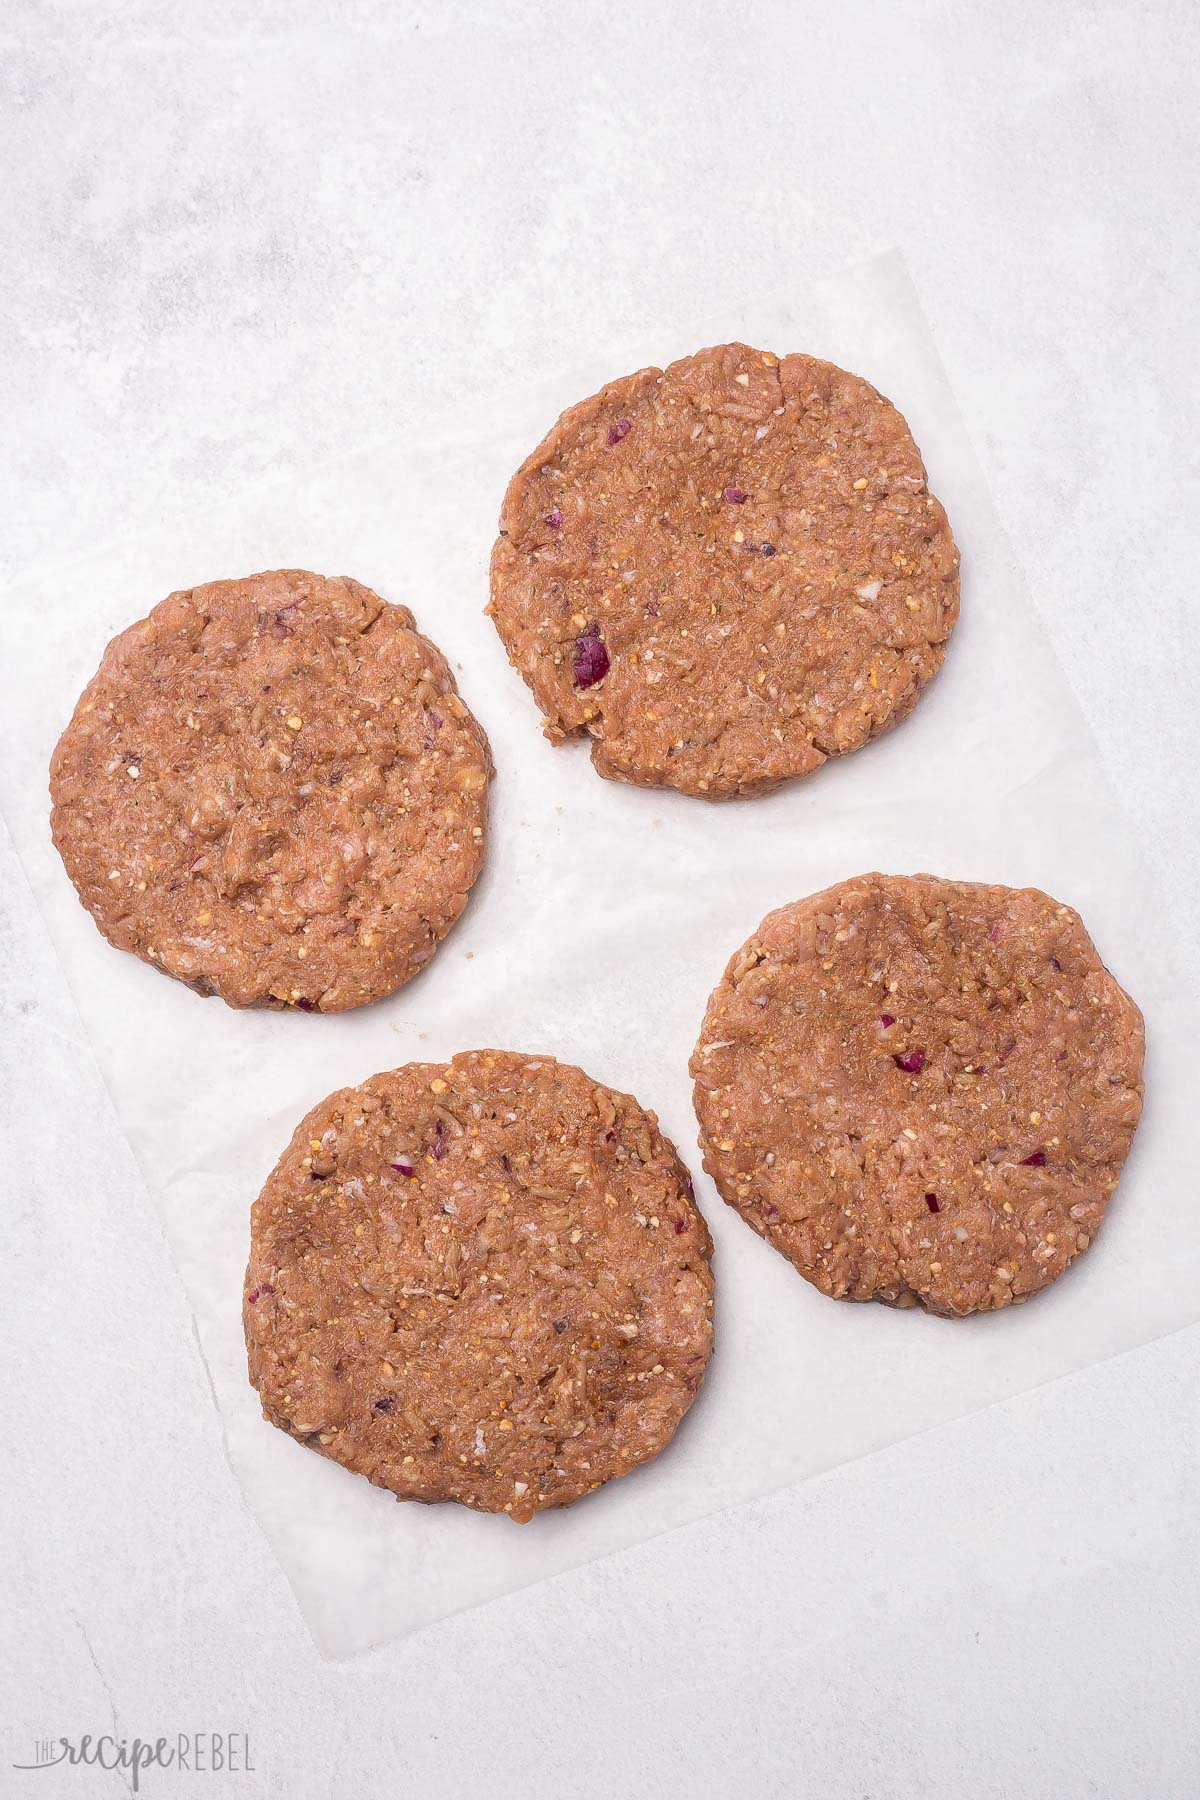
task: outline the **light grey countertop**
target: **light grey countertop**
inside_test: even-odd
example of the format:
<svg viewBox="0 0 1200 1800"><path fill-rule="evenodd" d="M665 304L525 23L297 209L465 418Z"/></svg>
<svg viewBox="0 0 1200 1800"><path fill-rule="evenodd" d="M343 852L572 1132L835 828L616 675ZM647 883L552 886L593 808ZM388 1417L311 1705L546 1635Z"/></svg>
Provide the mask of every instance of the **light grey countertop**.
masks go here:
<svg viewBox="0 0 1200 1800"><path fill-rule="evenodd" d="M1032 592L1164 893L1177 945L1200 927L1192 673L1197 661L1197 135L1200 16L1187 4L644 4L355 1L334 7L274 0L18 0L4 15L3 415L11 456L0 567L11 582L71 567L102 544L391 435L407 409L426 415L446 377L495 392L522 370L569 366L589 340L644 334L646 319L698 316L895 246L902 250ZM0 1792L57 1798L128 1792L124 1778L76 1768L11 1773L47 1735L248 1732L253 1774L145 1773L142 1793L311 1796L780 1795L859 1800L971 1795L979 1800L1188 1800L1200 1790L1195 1617L1200 1609L1200 1327L345 1663L323 1663L229 1470L182 1288L8 840L2 842L0 1009L9 1181L0 1329L7 1375L2 1595L10 1649L0 1681Z"/></svg>

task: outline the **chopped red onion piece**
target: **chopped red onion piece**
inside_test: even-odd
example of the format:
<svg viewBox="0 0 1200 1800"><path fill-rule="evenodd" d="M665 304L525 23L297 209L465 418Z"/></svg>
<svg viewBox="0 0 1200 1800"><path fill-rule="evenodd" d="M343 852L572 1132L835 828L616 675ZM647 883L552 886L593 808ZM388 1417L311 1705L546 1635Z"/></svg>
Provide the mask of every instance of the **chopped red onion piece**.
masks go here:
<svg viewBox="0 0 1200 1800"><path fill-rule="evenodd" d="M658 617L661 611L661 603L657 598L653 598L645 603L645 611L649 616Z"/></svg>
<svg viewBox="0 0 1200 1800"><path fill-rule="evenodd" d="M405 1160L390 1163L390 1167L407 1179L415 1178L415 1167L412 1162Z"/></svg>
<svg viewBox="0 0 1200 1800"><path fill-rule="evenodd" d="M683 1217L674 1219L673 1223L676 1234L682 1234L687 1228L687 1221Z"/></svg>
<svg viewBox="0 0 1200 1800"><path fill-rule="evenodd" d="M442 1161L447 1153L447 1146L445 1130L443 1123L439 1117L430 1145L430 1153L435 1161Z"/></svg>
<svg viewBox="0 0 1200 1800"><path fill-rule="evenodd" d="M392 1413L396 1404L394 1395L389 1394L377 1398L373 1403L373 1410L381 1414L387 1415Z"/></svg>
<svg viewBox="0 0 1200 1800"><path fill-rule="evenodd" d="M1044 1150L1038 1150L1022 1160L1021 1166L1045 1167L1047 1159Z"/></svg>
<svg viewBox="0 0 1200 1800"><path fill-rule="evenodd" d="M729 486L724 489L724 498L729 504L740 505L746 502L749 497L747 492L733 486Z"/></svg>
<svg viewBox="0 0 1200 1800"><path fill-rule="evenodd" d="M925 1066L926 1060L924 1051L918 1048L901 1055L896 1055L893 1059L899 1068L908 1073L919 1074Z"/></svg>
<svg viewBox="0 0 1200 1800"><path fill-rule="evenodd" d="M765 557L773 557L777 554L775 545L768 542L763 542L760 547L761 554Z"/></svg>
<svg viewBox="0 0 1200 1800"><path fill-rule="evenodd" d="M880 1015L880 1025L885 1030L889 1029L894 1025L896 1021L894 1016L886 1013Z"/></svg>
<svg viewBox="0 0 1200 1800"><path fill-rule="evenodd" d="M563 523L563 516L562 511L556 508L545 516L545 524L553 529L557 529L561 527Z"/></svg>
<svg viewBox="0 0 1200 1800"><path fill-rule="evenodd" d="M990 942L997 943L1001 940L1001 924L997 922L991 926L989 933Z"/></svg>
<svg viewBox="0 0 1200 1800"><path fill-rule="evenodd" d="M607 648L596 626L590 626L576 639L573 657L573 676L576 687L583 689L590 688L602 680L608 672L610 665Z"/></svg>
<svg viewBox="0 0 1200 1800"><path fill-rule="evenodd" d="M940 1212L940 1205L937 1194L928 1191L925 1195L925 1200L929 1211L935 1214Z"/></svg>
<svg viewBox="0 0 1200 1800"><path fill-rule="evenodd" d="M627 436L631 428L630 420L622 418L617 420L608 430L608 442L610 446L617 444Z"/></svg>
<svg viewBox="0 0 1200 1800"><path fill-rule="evenodd" d="M307 1013L312 1013L315 1009L315 1001L302 997L295 1000L293 1004L297 1009Z"/></svg>

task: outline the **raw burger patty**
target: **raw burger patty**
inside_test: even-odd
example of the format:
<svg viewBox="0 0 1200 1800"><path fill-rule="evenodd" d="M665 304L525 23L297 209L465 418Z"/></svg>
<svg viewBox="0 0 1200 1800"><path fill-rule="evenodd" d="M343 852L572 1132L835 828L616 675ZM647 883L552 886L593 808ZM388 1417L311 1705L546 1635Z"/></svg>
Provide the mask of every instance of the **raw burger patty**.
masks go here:
<svg viewBox="0 0 1200 1800"><path fill-rule="evenodd" d="M253 1209L244 1312L251 1375L269 1421L403 1499L450 1500L525 1522L542 1508L567 1506L601 1483L655 1457L668 1443L701 1384L712 1341L710 1240L686 1171L650 1111L553 1059L484 1051L456 1056L448 1065L409 1065L328 1097L302 1122Z"/></svg>
<svg viewBox="0 0 1200 1800"><path fill-rule="evenodd" d="M771 913L731 962L709 1005L692 1067L704 1160L724 1199L825 1294L960 1315L1022 1302L1055 1280L1096 1235L1128 1152L1142 1105L1143 1026L1140 1011L1106 971L1077 914L1037 890L868 874Z"/></svg>
<svg viewBox="0 0 1200 1800"><path fill-rule="evenodd" d="M69 876L105 937L205 994L217 993L230 1004L341 1011L387 995L418 972L460 913L484 859L490 758L485 734L458 697L448 663L401 606L390 605L358 583L288 569L174 593L110 644L51 759L52 831Z"/></svg>
<svg viewBox="0 0 1200 1800"><path fill-rule="evenodd" d="M940 664L959 609L958 557L944 510L928 491L921 457L902 416L867 381L803 354L777 357L733 343L628 376L566 412L509 483L492 561L490 611L513 663L534 692L551 741L589 732L594 765L606 777L713 797L768 790L862 745L905 715Z"/></svg>

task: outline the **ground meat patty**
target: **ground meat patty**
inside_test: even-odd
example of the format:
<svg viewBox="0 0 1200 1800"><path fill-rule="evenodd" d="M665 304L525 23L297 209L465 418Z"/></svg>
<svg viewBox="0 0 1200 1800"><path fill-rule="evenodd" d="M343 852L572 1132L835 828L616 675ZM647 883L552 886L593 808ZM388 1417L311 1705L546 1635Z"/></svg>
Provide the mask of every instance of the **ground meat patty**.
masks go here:
<svg viewBox="0 0 1200 1800"><path fill-rule="evenodd" d="M552 742L587 731L596 768L604 776L713 798L768 790L862 745L904 716L941 663L958 611L958 557L944 510L928 491L921 457L901 414L863 379L806 355L775 356L732 343L619 380L566 412L509 483L492 561L490 611L513 663L534 692Z"/></svg>
<svg viewBox="0 0 1200 1800"><path fill-rule="evenodd" d="M1092 1242L1131 1145L1142 1103L1143 1026L1139 1010L1104 968L1077 914L1036 890L868 874L773 912L731 962L710 1003L692 1066L705 1163L725 1200L823 1292L837 1298L881 1301L956 1316L1021 1302L1050 1284Z"/></svg>
<svg viewBox="0 0 1200 1800"><path fill-rule="evenodd" d="M254 1207L244 1310L251 1376L269 1421L401 1498L460 1503L526 1521L541 1509L564 1506L661 1452L701 1386L712 1341L710 1240L686 1171L650 1111L554 1060L487 1051L456 1056L448 1065L410 1065L329 1097L304 1119Z"/></svg>
<svg viewBox="0 0 1200 1800"><path fill-rule="evenodd" d="M490 759L485 735L459 697L446 658L415 629L412 615L355 582L288 569L174 593L110 644L51 759L52 831L68 873L105 937L205 994L217 993L231 1005L342 1011L389 994L419 971L462 910L485 854Z"/></svg>

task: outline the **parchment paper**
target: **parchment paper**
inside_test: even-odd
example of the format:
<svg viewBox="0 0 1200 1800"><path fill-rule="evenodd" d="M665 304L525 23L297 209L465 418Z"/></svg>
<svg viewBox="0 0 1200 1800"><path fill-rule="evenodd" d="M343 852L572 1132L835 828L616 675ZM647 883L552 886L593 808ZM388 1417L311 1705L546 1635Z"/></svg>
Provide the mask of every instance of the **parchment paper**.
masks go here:
<svg viewBox="0 0 1200 1800"><path fill-rule="evenodd" d="M600 345L581 367L547 347L558 376L511 368L496 396L457 392L450 368L438 417L410 414L398 393L396 437L26 581L8 594L2 624L8 687L0 797L125 1127L161 1210L192 1304L238 1479L290 1579L321 1651L338 1657L816 1472L1154 1337L1200 1316L1200 1229L1183 1134L1199 1010L1180 986L1164 919L1008 548L900 258L890 256L717 322L665 321L646 342ZM522 1527L455 1508L403 1505L266 1426L246 1379L239 1304L251 1202L301 1113L326 1092L388 1066L488 1045L554 1054L651 1104L691 1165L716 1242L717 1350L703 1393L667 1454L570 1510ZM963 551L963 614L944 668L909 721L875 745L772 797L722 806L601 782L581 746L552 750L482 608L498 508L508 475L561 409L615 375L734 335L778 352L804 348L865 374L906 413ZM1146 1010L1150 1045L1147 1112L1110 1218L1096 1245L1054 1289L1023 1309L963 1322L829 1302L724 1207L700 1172L687 1066L708 995L729 956L769 908L869 868L1042 886L1080 909L1106 961ZM336 1017L231 1012L106 946L79 904L48 841L46 766L55 739L109 637L178 586L283 565L353 575L412 610L460 669L462 692L489 732L496 763L491 860L465 916L422 977L378 1007Z"/></svg>

